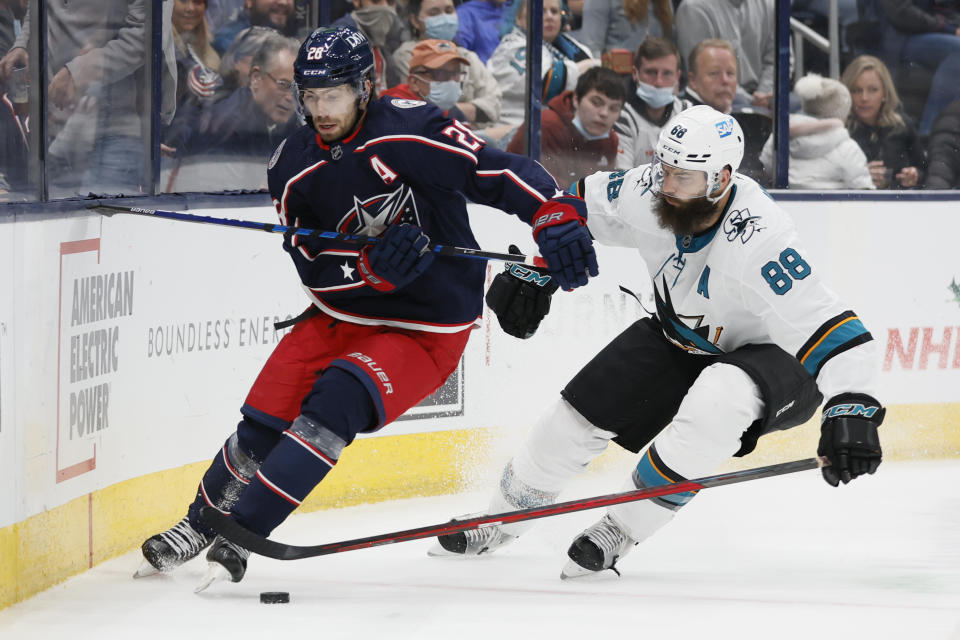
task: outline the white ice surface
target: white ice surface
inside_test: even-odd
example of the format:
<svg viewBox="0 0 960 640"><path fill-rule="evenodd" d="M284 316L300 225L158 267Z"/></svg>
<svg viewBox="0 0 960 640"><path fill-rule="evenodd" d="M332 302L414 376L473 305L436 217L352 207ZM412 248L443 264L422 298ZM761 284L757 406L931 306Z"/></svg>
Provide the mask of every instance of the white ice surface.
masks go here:
<svg viewBox="0 0 960 640"><path fill-rule="evenodd" d="M960 639L960 461L884 463L878 474L832 490L813 471L705 490L668 526L621 561L622 578L610 573L561 583L559 575L571 537L600 517L596 510L544 519L532 532L496 554L471 560L426 557L429 539L292 562L252 557L247 577L240 584L220 584L197 596L191 590L206 568L199 558L170 575L132 580L140 555L135 551L99 565L85 573L0 613L0 638L165 640L274 638L481 639L763 639ZM294 516L275 533L275 539L300 544L319 544L437 523L485 507L486 495L478 493L407 500ZM621 478L608 475L585 478L561 498L618 492ZM290 591L290 604L260 605L257 594L269 590Z"/></svg>

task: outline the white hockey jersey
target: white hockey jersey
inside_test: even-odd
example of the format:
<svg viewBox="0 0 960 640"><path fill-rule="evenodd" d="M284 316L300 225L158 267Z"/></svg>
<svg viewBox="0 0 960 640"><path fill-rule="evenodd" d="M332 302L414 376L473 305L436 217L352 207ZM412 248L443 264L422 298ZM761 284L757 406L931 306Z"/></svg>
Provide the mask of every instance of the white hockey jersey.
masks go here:
<svg viewBox="0 0 960 640"><path fill-rule="evenodd" d="M721 354L748 344L774 343L795 356L816 379L822 395L828 399L844 391L876 395L877 373L875 343L862 323L822 281L815 265L810 263L789 215L753 180L735 173L731 196L718 225L703 234L680 237L660 227L652 208L654 196L650 188L650 166L645 165L626 171L602 172L588 176L578 187L588 206L588 229L600 244L637 248L653 280L658 317L667 338L678 347L697 354Z"/></svg>

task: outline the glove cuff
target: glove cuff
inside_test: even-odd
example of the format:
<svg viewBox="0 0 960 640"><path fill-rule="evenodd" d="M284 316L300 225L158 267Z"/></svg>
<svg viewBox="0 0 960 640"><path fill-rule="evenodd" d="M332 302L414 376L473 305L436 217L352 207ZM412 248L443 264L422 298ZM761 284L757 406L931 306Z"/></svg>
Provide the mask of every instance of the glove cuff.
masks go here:
<svg viewBox="0 0 960 640"><path fill-rule="evenodd" d="M583 200L573 196L560 196L546 202L539 208L533 222L533 236L536 241L539 232L548 227L565 224L569 222L576 222L582 226L586 226L586 208Z"/></svg>
<svg viewBox="0 0 960 640"><path fill-rule="evenodd" d="M878 426L883 422L886 410L875 398L867 394L849 392L836 395L824 403L821 422L836 418L859 418L871 420Z"/></svg>
<svg viewBox="0 0 960 640"><path fill-rule="evenodd" d="M368 252L370 245L362 247L357 262L358 271L362 280L374 289L381 292L387 292L392 291L396 288L393 284L376 274L370 265Z"/></svg>

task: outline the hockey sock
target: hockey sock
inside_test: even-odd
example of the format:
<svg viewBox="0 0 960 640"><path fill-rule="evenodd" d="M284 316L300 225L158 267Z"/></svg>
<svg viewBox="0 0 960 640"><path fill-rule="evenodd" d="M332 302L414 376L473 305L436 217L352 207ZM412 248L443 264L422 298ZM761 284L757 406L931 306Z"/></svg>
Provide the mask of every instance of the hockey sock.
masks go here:
<svg viewBox="0 0 960 640"><path fill-rule="evenodd" d="M365 388L356 378L340 369L333 368L324 373L303 405L303 414L296 419L262 465L234 508L232 516L240 523L252 531L266 536L293 511L336 464L344 447L349 444L357 433L375 423L376 411ZM317 415L319 407L323 414L322 419Z"/></svg>
<svg viewBox="0 0 960 640"><path fill-rule="evenodd" d="M253 421L245 417L239 424L236 432L231 435L211 463L200 482L195 498L188 510L188 518L194 529L211 537L214 532L205 525L200 515L200 509L205 506L212 506L227 514L237 502L262 462L275 445L283 437L281 433Z"/></svg>

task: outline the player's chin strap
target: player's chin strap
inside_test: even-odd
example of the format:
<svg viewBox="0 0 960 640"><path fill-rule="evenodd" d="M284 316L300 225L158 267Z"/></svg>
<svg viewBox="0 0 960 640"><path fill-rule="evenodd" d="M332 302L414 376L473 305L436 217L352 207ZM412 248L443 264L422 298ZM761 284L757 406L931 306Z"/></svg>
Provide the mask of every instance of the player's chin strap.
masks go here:
<svg viewBox="0 0 960 640"><path fill-rule="evenodd" d="M722 192L715 196L705 195L705 199L712 204L715 204L721 200L730 190L733 184L733 177L734 175L731 171L730 177L725 188L724 188Z"/></svg>

